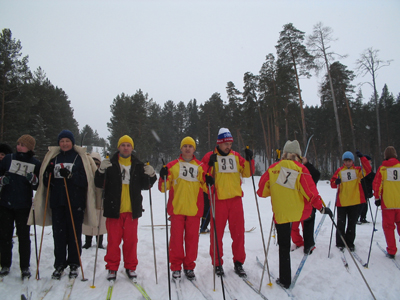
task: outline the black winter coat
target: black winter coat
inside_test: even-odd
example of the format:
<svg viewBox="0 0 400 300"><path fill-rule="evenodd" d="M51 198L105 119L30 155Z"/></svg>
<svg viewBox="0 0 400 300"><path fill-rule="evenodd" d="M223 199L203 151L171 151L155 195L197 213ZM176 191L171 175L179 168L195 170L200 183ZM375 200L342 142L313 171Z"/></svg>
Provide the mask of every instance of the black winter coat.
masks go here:
<svg viewBox="0 0 400 300"><path fill-rule="evenodd" d="M0 176L6 175L10 178L10 183L2 187L0 205L12 209L22 209L31 208L32 204L33 189L37 189L37 185L33 187L26 177L28 166L23 164L29 164L33 168L33 172L39 179L39 173L41 165L40 161L33 157L34 154L31 150L26 153L22 153L18 152L13 154L6 155L1 162L0 167Z"/></svg>
<svg viewBox="0 0 400 300"><path fill-rule="evenodd" d="M112 166L106 169L106 172L102 174L97 170L95 174L95 183L96 187L103 188L104 186L104 217L111 218L119 218L121 202L122 182L122 177L120 165L118 161L119 155L119 151L112 156L110 160ZM132 219L140 218L142 215L142 199L141 190L147 190L152 187L158 176L150 177L144 173L144 164L133 155L131 155L130 183L129 186L130 196L132 211ZM104 179L105 181L105 187L104 184Z"/></svg>

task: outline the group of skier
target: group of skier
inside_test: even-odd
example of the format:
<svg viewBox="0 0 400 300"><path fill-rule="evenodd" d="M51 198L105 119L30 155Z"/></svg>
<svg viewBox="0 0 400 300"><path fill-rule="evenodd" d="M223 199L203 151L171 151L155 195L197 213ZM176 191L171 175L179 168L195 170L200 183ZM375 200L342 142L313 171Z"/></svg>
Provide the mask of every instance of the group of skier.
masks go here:
<svg viewBox="0 0 400 300"><path fill-rule="evenodd" d="M0 237L1 267L0 276L5 276L10 272L14 223L17 229L22 278L30 277L30 225L52 225L54 244L54 266L53 279L60 279L67 266L71 278L78 276L78 269L82 266L80 258L82 247L82 223L87 227L85 248L90 247L92 236L105 234L106 230L98 231L105 217L105 227L107 231L107 251L105 257L108 281L116 279L121 259L121 241L125 272L129 278L136 279L138 232L138 220L143 214L141 191L151 189L158 178L153 167L140 161L133 153L134 143L131 137L124 135L118 141L116 153L102 160L98 154L87 154L85 148L77 146L72 132L63 129L57 137L57 146L51 147L41 163L34 157L35 139L29 135L23 135L17 140L16 154L6 145L0 145L0 160L5 155L0 164L1 197L0 202ZM191 136L183 138L180 145L181 156L161 167L158 189L163 193L168 193L167 213L170 221L169 261L173 279L181 278L182 267L186 278L194 280L198 248L200 220L204 214L204 202L210 207L206 214L211 216L210 241L210 258L218 276L224 275L223 244L224 230L228 221L232 241L233 269L241 277L247 277L243 265L246 258L242 182L242 178L252 177L255 170L253 152L246 146L244 157L232 149L233 139L231 132L226 128L220 128L214 151L207 152L200 162L195 156L196 142ZM291 240L299 247L304 246L304 254L311 254L315 248L314 225L316 210L333 218L333 213L324 203L316 187L320 173L302 154L298 141L286 141L280 160L270 166L260 179L257 194L261 197L271 197L274 223L278 234L279 254L279 276L277 283L287 289L292 284L290 260ZM342 250L346 245L351 252L355 250L356 225L359 217L366 222L363 206L367 199L364 190L363 178L370 175L372 169L368 157L357 151L362 167L354 166L354 155L349 150L342 155L343 164L330 179L331 187L338 189L335 207L337 214L336 246ZM394 147L388 147L384 152L385 159L373 182L375 204L382 207L382 217L388 256L393 259L397 251L394 231L396 226L400 235L400 165ZM303 226L303 239L299 233L299 223ZM36 195L32 206L32 194L37 189Z"/></svg>

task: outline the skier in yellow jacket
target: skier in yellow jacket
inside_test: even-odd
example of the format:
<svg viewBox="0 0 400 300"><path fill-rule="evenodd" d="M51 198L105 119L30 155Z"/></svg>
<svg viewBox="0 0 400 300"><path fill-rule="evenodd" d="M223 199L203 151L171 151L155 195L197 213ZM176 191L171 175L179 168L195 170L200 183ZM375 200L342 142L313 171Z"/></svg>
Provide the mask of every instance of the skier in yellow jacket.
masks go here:
<svg viewBox="0 0 400 300"><path fill-rule="evenodd" d="M185 137L181 142L181 154L179 158L170 162L161 169L158 187L161 192L165 193L165 183L164 178L166 178L166 187L169 192L169 197L167 207L167 211L171 221L171 232L169 248L170 268L174 279L181 279L181 266L183 265L185 275L190 281L195 278L194 270L196 263L198 249L200 218L202 217L204 204L203 191L207 192L205 181L206 177L201 163L194 155L196 148L196 144L193 138L189 137ZM210 176L207 181L213 185L213 180Z"/></svg>
<svg viewBox="0 0 400 300"><path fill-rule="evenodd" d="M301 162L301 152L298 140L293 141L287 141L283 150L282 160L270 166L260 179L259 184L258 195L265 198L271 195L271 200L274 216L274 220L278 235L279 253L279 277L276 282L284 288L289 288L291 283L290 247L291 243L291 223L305 220L311 216L313 206L323 214L329 214L332 218L332 212L328 207L324 208L322 201L315 184L309 171ZM306 234L303 238L307 239Z"/></svg>

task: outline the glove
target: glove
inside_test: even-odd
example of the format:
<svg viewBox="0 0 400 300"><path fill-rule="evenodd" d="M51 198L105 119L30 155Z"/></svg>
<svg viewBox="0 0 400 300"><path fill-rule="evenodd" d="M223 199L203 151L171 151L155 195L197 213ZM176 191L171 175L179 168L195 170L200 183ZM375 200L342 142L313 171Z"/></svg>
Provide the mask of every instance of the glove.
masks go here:
<svg viewBox="0 0 400 300"><path fill-rule="evenodd" d="M163 180L164 179L168 177L168 167L165 166L161 168L160 172L160 176Z"/></svg>
<svg viewBox="0 0 400 300"><path fill-rule="evenodd" d="M144 173L149 176L152 177L153 177L157 174L156 173L154 169L151 165L146 164L144 167Z"/></svg>
<svg viewBox="0 0 400 300"><path fill-rule="evenodd" d="M52 162L48 164L45 170L45 171L48 175L53 173L54 171L54 162L53 164Z"/></svg>
<svg viewBox="0 0 400 300"><path fill-rule="evenodd" d="M320 210L321 214L327 214L331 217L329 218L333 218L333 214L330 208L328 207L324 207Z"/></svg>
<svg viewBox="0 0 400 300"><path fill-rule="evenodd" d="M103 160L100 165L99 172L103 174L107 168L112 166L112 165L109 158L107 158Z"/></svg>
<svg viewBox="0 0 400 300"><path fill-rule="evenodd" d="M217 162L217 154L215 153L211 155L208 163L209 166L212 167L214 166L215 162Z"/></svg>
<svg viewBox="0 0 400 300"><path fill-rule="evenodd" d="M9 184L10 180L8 176L4 176L0 177L0 185L4 186L5 185Z"/></svg>
<svg viewBox="0 0 400 300"><path fill-rule="evenodd" d="M359 150L356 150L356 155L360 158L364 156Z"/></svg>
<svg viewBox="0 0 400 300"><path fill-rule="evenodd" d="M375 199L375 204L377 207L381 206L381 199L377 199L376 201Z"/></svg>
<svg viewBox="0 0 400 300"><path fill-rule="evenodd" d="M246 160L249 161L252 159L253 155L253 151L248 148L245 149Z"/></svg>
<svg viewBox="0 0 400 300"><path fill-rule="evenodd" d="M27 179L30 184L31 182L31 184L35 182L37 178L36 175L31 172L32 173L28 173L26 176Z"/></svg>
<svg viewBox="0 0 400 300"><path fill-rule="evenodd" d="M210 186L214 185L214 181L213 177L212 177L208 175L205 176L205 177L207 185L211 185Z"/></svg>
<svg viewBox="0 0 400 300"><path fill-rule="evenodd" d="M63 177L68 179L72 177L72 173L66 168L61 168L60 171L60 175Z"/></svg>
<svg viewBox="0 0 400 300"><path fill-rule="evenodd" d="M335 181L336 186L337 185L341 184L341 179L339 178L338 177Z"/></svg>

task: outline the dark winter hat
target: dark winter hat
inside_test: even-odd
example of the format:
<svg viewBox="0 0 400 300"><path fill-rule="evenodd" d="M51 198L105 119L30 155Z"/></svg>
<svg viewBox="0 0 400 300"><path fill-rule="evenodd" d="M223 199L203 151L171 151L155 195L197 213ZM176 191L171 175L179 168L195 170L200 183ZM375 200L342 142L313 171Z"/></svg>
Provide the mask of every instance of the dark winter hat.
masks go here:
<svg viewBox="0 0 400 300"><path fill-rule="evenodd" d="M397 158L397 153L394 147L393 146L389 146L385 149L384 154L384 159L386 160L392 158Z"/></svg>
<svg viewBox="0 0 400 300"><path fill-rule="evenodd" d="M369 161L373 159L368 155L365 155L365 158Z"/></svg>
<svg viewBox="0 0 400 300"><path fill-rule="evenodd" d="M70 139L73 145L75 145L75 141L74 136L72 132L68 130L63 130L59 133L57 143L59 146L59 143L62 138L66 138Z"/></svg>
<svg viewBox="0 0 400 300"><path fill-rule="evenodd" d="M5 155L13 153L12 152L12 150L10 146L6 144L2 143L0 145L0 153L4 153Z"/></svg>
<svg viewBox="0 0 400 300"><path fill-rule="evenodd" d="M354 156L352 152L348 151L346 151L342 156L342 160L344 161L345 159L349 159L353 161L354 163Z"/></svg>
<svg viewBox="0 0 400 300"><path fill-rule="evenodd" d="M283 153L292 153L296 154L301 157L301 151L299 143L297 140L292 141L288 140L285 144L283 149Z"/></svg>
<svg viewBox="0 0 400 300"><path fill-rule="evenodd" d="M217 139L217 144L221 144L227 142L233 142L233 138L231 132L226 128L221 128L219 131Z"/></svg>
<svg viewBox="0 0 400 300"><path fill-rule="evenodd" d="M31 136L27 134L26 135L22 135L17 141L17 143L21 143L25 145L28 149L28 150L33 151L35 147L36 142L34 138Z"/></svg>

